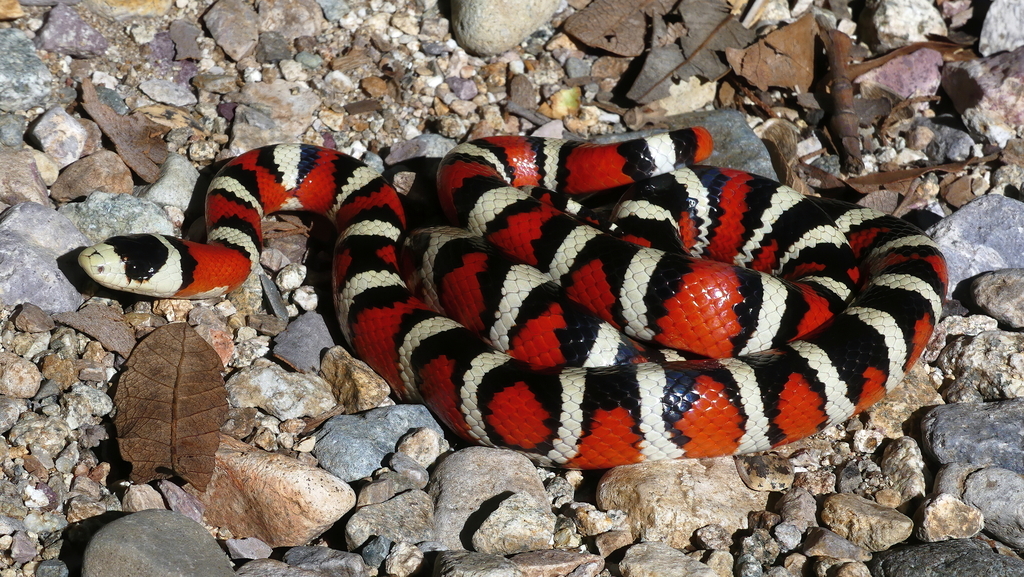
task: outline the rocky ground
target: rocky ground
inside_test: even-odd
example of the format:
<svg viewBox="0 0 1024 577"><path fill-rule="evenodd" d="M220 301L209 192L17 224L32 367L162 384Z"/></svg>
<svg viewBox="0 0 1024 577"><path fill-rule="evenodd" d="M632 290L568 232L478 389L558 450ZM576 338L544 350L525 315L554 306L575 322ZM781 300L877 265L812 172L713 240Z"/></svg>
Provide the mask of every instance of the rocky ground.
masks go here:
<svg viewBox="0 0 1024 577"><path fill-rule="evenodd" d="M70 2L0 0L0 472L0 577L20 575L541 576L916 576L928 564L936 575L1024 575L1024 432L1024 334L1024 35L1024 10L1014 0L877 0L852 9L845 0L734 2L734 20L708 0L664 2L640 15L630 3L595 0L586 20L587 1L436 1L248 0L89 0ZM331 313L326 313L330 232L314 221L284 215L269 225L263 263L286 302L280 317L265 309L258 278L224 300L152 300L96 291L75 268L74 251L117 233L190 231L204 186L219 161L266 143L303 142L334 147L364 159L415 200L428 199L438 158L460 141L500 133L605 140L705 124L717 140L711 163L771 176L803 191L847 198L913 219L941 244L952 280L945 314L927 351L899 389L857 418L765 455L635 465L603 472L549 471L512 452L462 446L420 405L395 405L384 382L345 352ZM216 414L219 421L184 433L218 449L215 461L198 459L169 477L151 452L116 442L140 411L128 384L160 379L159 353L132 352L141 338L149 349L189 356L189 366L226 366L226 394L196 377L197 402L163 401L176 414ZM156 440L182 433L170 424ZM167 330L184 320L195 332Z"/></svg>

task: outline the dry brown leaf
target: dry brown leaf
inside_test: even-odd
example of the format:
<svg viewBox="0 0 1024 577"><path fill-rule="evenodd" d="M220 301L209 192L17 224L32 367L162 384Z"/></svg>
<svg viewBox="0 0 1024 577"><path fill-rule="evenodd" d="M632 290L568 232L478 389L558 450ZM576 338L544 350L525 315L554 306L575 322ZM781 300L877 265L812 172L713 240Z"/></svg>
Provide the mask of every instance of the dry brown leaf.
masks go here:
<svg viewBox="0 0 1024 577"><path fill-rule="evenodd" d="M998 158L998 153L989 156L972 158L966 161L950 163L939 165L906 169L875 173L859 177L847 179L846 183L863 193L870 192L880 187L884 187L900 181L910 180L931 172L958 172L971 165L989 162Z"/></svg>
<svg viewBox="0 0 1024 577"><path fill-rule="evenodd" d="M126 116L119 115L100 100L91 81L87 77L82 83L82 106L103 132L114 144L121 159L141 178L152 184L159 176L159 165L167 159L167 146L162 137L170 129L154 122L144 115L136 112Z"/></svg>
<svg viewBox="0 0 1024 577"><path fill-rule="evenodd" d="M808 13L795 22L771 33L758 42L743 50L732 48L726 49L727 60L735 72L762 90L767 90L769 86L795 88L802 92L807 92L814 80L814 46L817 26L812 15Z"/></svg>
<svg viewBox="0 0 1024 577"><path fill-rule="evenodd" d="M849 66L848 73L851 78L856 78L886 63L894 58L912 53L924 48L928 48L940 52L943 56L944 61L948 62L955 61L972 60L978 57L965 46L948 42L926 41L907 45L877 58Z"/></svg>
<svg viewBox="0 0 1024 577"><path fill-rule="evenodd" d="M754 32L742 27L722 0L683 0L676 9L687 31L679 40L679 46L674 45L652 48L648 53L641 71L627 95L633 101L644 104L670 96L671 78L687 79L694 76L711 81L716 81L730 70L719 54L729 48L746 48L754 39Z"/></svg>
<svg viewBox="0 0 1024 577"><path fill-rule="evenodd" d="M620 0L596 0L585 9L570 16L564 24L564 31L589 46L602 49L621 56L638 56L643 53L646 43L647 17L663 17L672 7L677 0L640 0L636 2L628 2Z"/></svg>
<svg viewBox="0 0 1024 577"><path fill-rule="evenodd" d="M138 344L126 363L126 369L119 381L114 399L118 412L114 420L121 456L133 464L131 479L139 483L179 475L201 490L206 486L212 476L219 439L219 429L227 414L226 392L221 374L223 367L215 350L185 323L172 323L158 328Z"/></svg>
<svg viewBox="0 0 1024 577"><path fill-rule="evenodd" d="M93 303L78 311L73 311L54 315L54 319L63 324L80 331L96 339L108 350L119 353L123 357L128 357L136 343L134 333L126 321L124 316L119 308Z"/></svg>

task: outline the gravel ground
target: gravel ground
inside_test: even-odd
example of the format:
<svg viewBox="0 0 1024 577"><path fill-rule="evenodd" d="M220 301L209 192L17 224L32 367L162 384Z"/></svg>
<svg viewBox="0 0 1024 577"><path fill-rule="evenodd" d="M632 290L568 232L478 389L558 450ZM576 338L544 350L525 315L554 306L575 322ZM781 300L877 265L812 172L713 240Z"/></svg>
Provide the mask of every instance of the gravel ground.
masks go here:
<svg viewBox="0 0 1024 577"><path fill-rule="evenodd" d="M988 10L969 1L884 0L856 14L843 2L764 2L743 10L752 42L812 11L818 21L854 36L853 59L896 55L857 79L859 166L828 143L829 119L799 80L763 86L743 68L712 82L684 79L661 99L641 106L627 96L645 60L673 62L666 52L617 57L565 33L566 20L589 1L478 2L289 0L192 2L88 0L80 4L0 3L0 388L0 575L543 576L570 575L917 576L923 563L935 566L934 575L985 574L1024 575L1024 481L1022 419L1024 327L1024 146L1019 88L1024 80L1024 9L996 0ZM190 231L199 195L218 162L267 143L301 142L337 148L381 171L416 203L415 219L429 221L433 171L439 158L460 141L502 133L605 141L690 125L707 125L717 141L712 163L771 176L803 191L824 190L912 219L938 241L950 263L950 293L936 335L902 386L859 417L766 455L632 465L596 473L544 469L509 451L465 447L420 406L395 405L383 380L345 352L332 314L327 311L330 234L322 224L288 215L273 220L262 262L284 299L287 322L265 309L258 278L227 298L195 301L125 297L90 288L65 255L116 233ZM226 372L226 399L221 430L205 437L220 449L200 480L132 471L114 428L123 424L126 382L156 370L125 362L138 339L165 333L173 321L186 321ZM669 17L655 34L671 47L681 37L679 17ZM927 33L958 42L930 42Z"/></svg>

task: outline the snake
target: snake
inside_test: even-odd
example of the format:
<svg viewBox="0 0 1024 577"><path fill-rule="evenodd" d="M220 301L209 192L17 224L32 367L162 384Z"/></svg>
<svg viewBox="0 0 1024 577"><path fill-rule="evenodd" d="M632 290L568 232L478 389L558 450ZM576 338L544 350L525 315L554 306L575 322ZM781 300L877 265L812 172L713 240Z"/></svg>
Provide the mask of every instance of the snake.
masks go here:
<svg viewBox="0 0 1024 577"><path fill-rule="evenodd" d="M460 144L443 157L437 175L438 202L452 226L409 231L403 197L384 177L359 160L335 150L304 144L278 144L251 150L228 161L212 180L206 195L206 242L156 235L117 236L80 252L79 263L95 281L106 288L163 298L211 298L232 291L260 267L263 216L276 211L309 211L330 217L338 231L331 271L335 311L349 348L388 382L399 400L424 403L452 432L474 443L517 450L546 466L595 470L650 460L721 456L765 451L806 437L866 409L896 386L922 353L940 315L947 282L945 262L935 243L909 222L864 206L799 193L773 180L737 170L699 165L713 150L710 134L699 126L611 144L517 136L492 137ZM591 203L610 190L619 195L604 208Z"/></svg>

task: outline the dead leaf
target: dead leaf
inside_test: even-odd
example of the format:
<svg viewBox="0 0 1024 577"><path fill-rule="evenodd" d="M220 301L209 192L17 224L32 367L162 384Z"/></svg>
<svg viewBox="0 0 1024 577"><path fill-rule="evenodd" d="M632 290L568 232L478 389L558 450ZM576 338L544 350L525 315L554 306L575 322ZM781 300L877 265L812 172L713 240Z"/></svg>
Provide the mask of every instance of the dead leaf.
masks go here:
<svg viewBox="0 0 1024 577"><path fill-rule="evenodd" d="M695 76L714 82L730 70L720 54L728 48L745 48L755 39L754 32L742 27L722 0L683 0L676 9L687 31L679 40L679 46L674 45L652 48L648 53L641 71L626 97L643 104L669 96L671 78L686 79Z"/></svg>
<svg viewBox="0 0 1024 577"><path fill-rule="evenodd" d="M797 89L801 92L807 92L814 80L814 48L817 26L812 15L808 13L795 22L771 33L746 49L726 48L726 58L734 71L762 90L767 90L769 86Z"/></svg>
<svg viewBox="0 0 1024 577"><path fill-rule="evenodd" d="M128 357L136 343L134 332L129 326L120 310L113 307L92 303L80 310L57 314L53 318L58 322L82 332L98 340L105 349L116 352L123 357Z"/></svg>
<svg viewBox="0 0 1024 577"><path fill-rule="evenodd" d="M643 52L646 44L647 18L661 18L671 9L676 0L642 0L635 2L627 2L620 0L596 0L585 9L570 16L564 24L564 31L589 46L602 49L621 56L640 56Z"/></svg>
<svg viewBox="0 0 1024 577"><path fill-rule="evenodd" d="M894 58L912 53L924 48L928 48L940 52L945 62L971 60L978 58L970 49L962 45L948 42L926 41L905 46L877 58L849 66L848 73L851 78L856 78L886 63Z"/></svg>
<svg viewBox="0 0 1024 577"><path fill-rule="evenodd" d="M219 429L227 414L226 392L221 374L223 367L215 350L185 323L173 323L158 328L139 343L126 362L126 370L121 376L114 399L118 412L114 420L122 457L133 464L131 479L139 483L179 475L200 489L204 488L211 478L215 462L214 456L219 445Z"/></svg>
<svg viewBox="0 0 1024 577"><path fill-rule="evenodd" d="M964 161L931 166L875 173L859 177L847 179L846 183L863 193L871 192L879 187L884 187L897 182L914 179L929 172L958 172L971 165L989 162L998 158L998 153L983 157L977 157Z"/></svg>
<svg viewBox="0 0 1024 577"><path fill-rule="evenodd" d="M119 115L100 100L91 81L87 78L82 81L82 106L103 132L113 143L122 160L143 180L152 183L159 177L159 165L165 161L168 153L166 144L162 138L170 129L155 123L145 116L137 112L124 116Z"/></svg>

